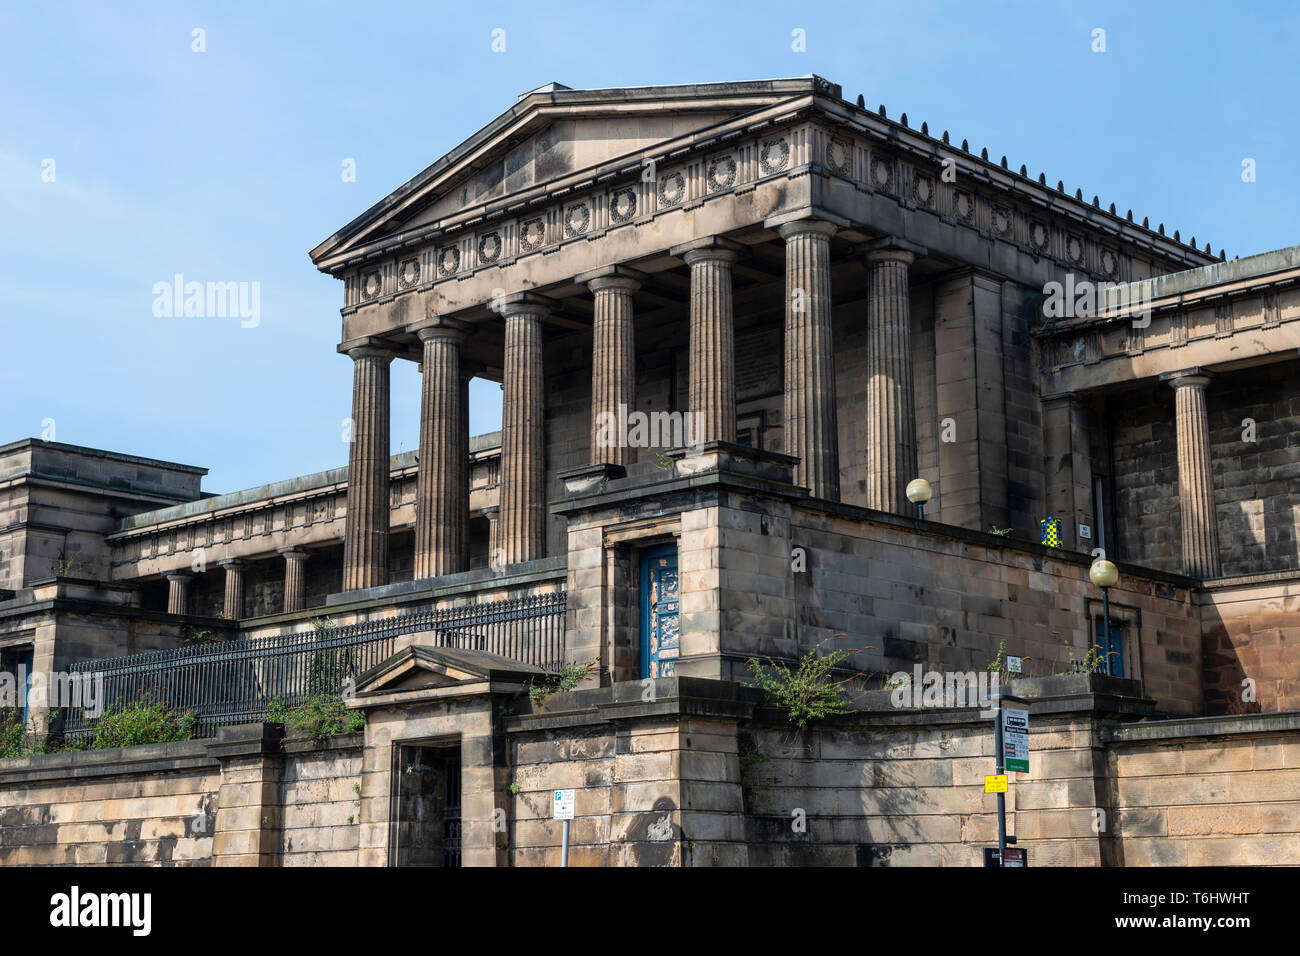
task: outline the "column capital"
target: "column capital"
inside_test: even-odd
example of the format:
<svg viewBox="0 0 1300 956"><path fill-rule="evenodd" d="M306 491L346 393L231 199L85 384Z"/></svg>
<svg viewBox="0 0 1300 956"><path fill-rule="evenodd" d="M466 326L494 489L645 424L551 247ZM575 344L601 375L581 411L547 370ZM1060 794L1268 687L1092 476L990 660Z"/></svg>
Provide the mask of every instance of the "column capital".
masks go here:
<svg viewBox="0 0 1300 956"><path fill-rule="evenodd" d="M586 285L592 293L606 289L611 289L635 292L650 278L646 273L620 264L614 264L585 272L577 275L574 280L576 284Z"/></svg>
<svg viewBox="0 0 1300 956"><path fill-rule="evenodd" d="M433 339L449 339L455 341L464 341L468 336L472 328L471 324L458 320L436 315L433 315L405 326L405 332L417 335L421 342Z"/></svg>
<svg viewBox="0 0 1300 956"><path fill-rule="evenodd" d="M340 343L335 350L341 354L346 354L354 360L367 357L395 358L404 351L401 346L396 343L374 336L365 336Z"/></svg>
<svg viewBox="0 0 1300 956"><path fill-rule="evenodd" d="M694 240L674 246L669 251L672 256L684 259L689 266L701 261L718 260L733 263L745 249L743 245L719 236L713 235Z"/></svg>
<svg viewBox="0 0 1300 956"><path fill-rule="evenodd" d="M893 236L884 236L860 245L856 251L863 253L868 262L887 261L894 261L910 264L916 258L924 256L928 253L927 247Z"/></svg>
<svg viewBox="0 0 1300 956"><path fill-rule="evenodd" d="M162 577L170 582L175 581L179 583L187 583L196 576L193 572L184 570L176 570L163 573Z"/></svg>
<svg viewBox="0 0 1300 956"><path fill-rule="evenodd" d="M229 570L243 570L247 565L243 559L237 558L222 559L217 562L220 567Z"/></svg>
<svg viewBox="0 0 1300 956"><path fill-rule="evenodd" d="M787 222L777 226L777 231L782 239L787 240L800 235L821 235L829 238L835 235L840 227L835 223L822 219L809 217L802 219Z"/></svg>
<svg viewBox="0 0 1300 956"><path fill-rule="evenodd" d="M1161 381L1166 382L1173 388L1194 387L1205 388L1212 377L1212 373L1200 367L1192 367L1178 371L1162 373L1159 377Z"/></svg>
<svg viewBox="0 0 1300 956"><path fill-rule="evenodd" d="M557 310L560 304L554 299L531 292L518 292L506 295L497 307L497 312L507 318L516 315L529 314L543 317Z"/></svg>
<svg viewBox="0 0 1300 956"><path fill-rule="evenodd" d="M310 557L310 552L303 548L297 547L286 547L277 549L277 553L290 560L304 560Z"/></svg>

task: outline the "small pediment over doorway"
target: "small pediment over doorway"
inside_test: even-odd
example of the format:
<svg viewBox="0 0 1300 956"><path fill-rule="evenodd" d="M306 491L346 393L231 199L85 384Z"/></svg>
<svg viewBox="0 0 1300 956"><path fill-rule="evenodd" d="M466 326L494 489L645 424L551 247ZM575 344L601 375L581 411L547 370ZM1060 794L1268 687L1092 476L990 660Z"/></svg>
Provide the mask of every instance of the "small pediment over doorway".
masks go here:
<svg viewBox="0 0 1300 956"><path fill-rule="evenodd" d="M361 674L357 679L356 696L359 700L382 698L389 699L411 695L426 696L425 692L443 689L452 692L481 693L488 690L519 686L547 673L541 668L485 651L412 644L398 651L385 660Z"/></svg>

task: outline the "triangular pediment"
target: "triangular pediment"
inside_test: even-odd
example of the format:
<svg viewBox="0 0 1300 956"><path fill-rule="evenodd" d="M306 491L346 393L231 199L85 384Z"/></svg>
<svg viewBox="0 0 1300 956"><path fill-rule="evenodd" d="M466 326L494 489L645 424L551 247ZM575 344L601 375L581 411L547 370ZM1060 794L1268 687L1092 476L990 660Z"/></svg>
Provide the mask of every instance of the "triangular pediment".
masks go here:
<svg viewBox="0 0 1300 956"><path fill-rule="evenodd" d="M585 171L603 175L603 168L622 159L634 164L639 154L667 144L689 144L692 135L811 94L839 89L816 76L797 79L574 91L553 83L522 96L517 104L312 250L312 259L325 271L353 254L398 237L409 238L422 230Z"/></svg>
<svg viewBox="0 0 1300 956"><path fill-rule="evenodd" d="M416 643L401 649L357 678L356 690L358 695L365 695L446 687L473 682L492 681L521 683L545 673L541 668L485 651L429 646Z"/></svg>

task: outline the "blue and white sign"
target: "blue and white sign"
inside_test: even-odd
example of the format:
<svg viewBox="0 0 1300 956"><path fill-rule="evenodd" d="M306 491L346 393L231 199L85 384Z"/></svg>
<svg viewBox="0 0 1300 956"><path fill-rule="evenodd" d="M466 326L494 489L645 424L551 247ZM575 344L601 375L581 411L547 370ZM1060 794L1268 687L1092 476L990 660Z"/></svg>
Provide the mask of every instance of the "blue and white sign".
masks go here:
<svg viewBox="0 0 1300 956"><path fill-rule="evenodd" d="M575 789L554 790L553 807L553 819L562 820L569 820L574 819Z"/></svg>

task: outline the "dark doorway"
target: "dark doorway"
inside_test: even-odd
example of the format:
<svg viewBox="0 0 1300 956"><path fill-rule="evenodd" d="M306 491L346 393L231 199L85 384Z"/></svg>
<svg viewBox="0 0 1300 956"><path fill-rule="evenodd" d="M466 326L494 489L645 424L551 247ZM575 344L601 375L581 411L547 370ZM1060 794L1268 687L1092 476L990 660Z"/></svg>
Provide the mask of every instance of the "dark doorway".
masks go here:
<svg viewBox="0 0 1300 956"><path fill-rule="evenodd" d="M394 866L460 867L461 863L461 749L455 745L405 745L397 748L395 819Z"/></svg>

